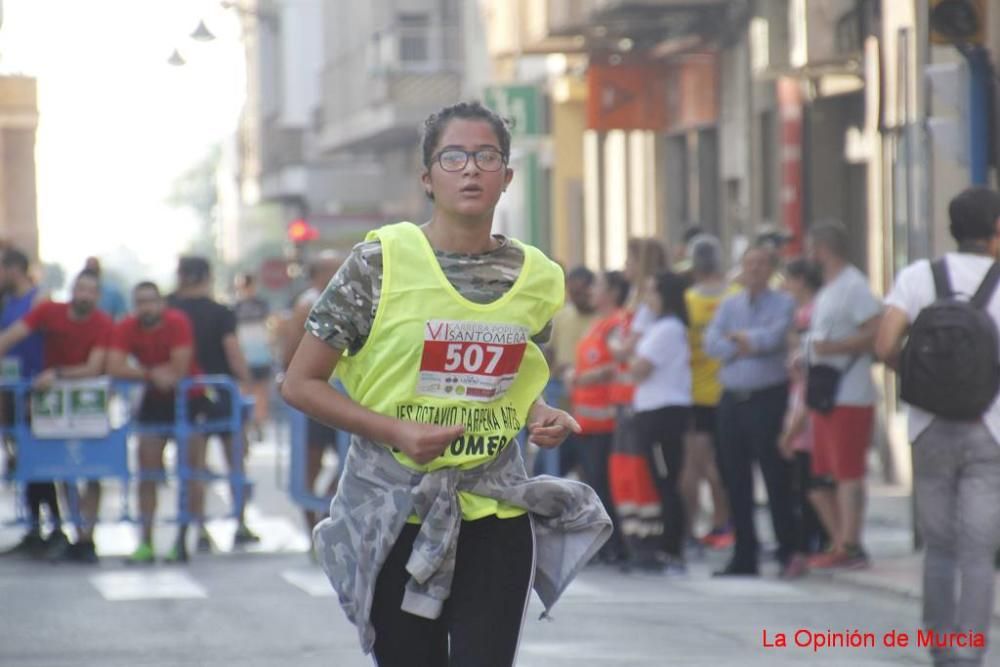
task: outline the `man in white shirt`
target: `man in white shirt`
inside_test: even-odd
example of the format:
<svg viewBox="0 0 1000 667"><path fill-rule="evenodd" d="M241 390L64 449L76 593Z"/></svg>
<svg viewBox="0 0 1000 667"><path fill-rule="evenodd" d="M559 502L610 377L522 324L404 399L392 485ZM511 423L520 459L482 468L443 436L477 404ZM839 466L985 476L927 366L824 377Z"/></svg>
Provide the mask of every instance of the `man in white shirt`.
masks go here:
<svg viewBox="0 0 1000 667"><path fill-rule="evenodd" d="M868 566L868 558L862 546L861 537L865 504L866 457L872 439L876 393L871 376L872 348L882 306L873 294L865 275L848 262L849 238L846 227L838 221L824 221L811 226L809 237L812 252L823 273L824 285L816 297L807 343L806 357L810 365L826 365L840 372L832 410L824 412L810 410L810 417L813 439L812 473L816 479L834 479L836 486L817 486L810 495L812 502L827 524L838 527L831 537L831 550L810 559L809 566L817 568L862 568Z"/></svg>
<svg viewBox="0 0 1000 667"><path fill-rule="evenodd" d="M947 420L911 406L909 410L909 437L913 443L914 485L918 522L926 544L924 567L923 619L925 626L936 633L981 633L988 638L994 594L993 559L1000 542L1000 410L996 400L980 420L964 422ZM985 188L970 188L955 197L949 205L950 230L958 245L958 252L946 254L945 263L952 288L959 298L967 299L975 293L1000 252L1000 194ZM886 302L887 307L876 339L875 352L887 364L897 369L903 340L920 311L937 300L930 262L922 259L901 272ZM932 648L935 665L982 665L985 648ZM986 309L993 321L1000 324L1000 299L994 294Z"/></svg>

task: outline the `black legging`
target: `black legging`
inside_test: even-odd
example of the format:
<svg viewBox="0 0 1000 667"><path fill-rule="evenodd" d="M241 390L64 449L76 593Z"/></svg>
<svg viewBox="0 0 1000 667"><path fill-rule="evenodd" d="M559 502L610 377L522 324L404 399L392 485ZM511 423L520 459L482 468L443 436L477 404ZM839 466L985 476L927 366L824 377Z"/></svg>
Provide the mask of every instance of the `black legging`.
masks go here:
<svg viewBox="0 0 1000 667"><path fill-rule="evenodd" d="M527 603L534 560L534 543L530 519L526 515L510 519L499 519L494 516L474 521L463 521L460 529L454 576L449 597L439 618L427 619L400 610L406 585L410 577L405 567L420 526L406 524L377 577L370 619L376 632L374 654L378 667L512 667Z"/></svg>
<svg viewBox="0 0 1000 667"><path fill-rule="evenodd" d="M577 448L577 452L583 473L583 481L594 489L612 520L614 528L612 535L602 551L615 559L624 556L625 549L622 537L619 519L611 496L609 476L609 463L613 442L613 433L606 434L587 434L574 436Z"/></svg>
<svg viewBox="0 0 1000 667"><path fill-rule="evenodd" d="M684 436L690 425L690 407L667 406L656 410L637 412L635 416L637 433L640 445L647 458L650 472L660 497L661 509L664 524L663 547L667 554L679 558L683 556L683 540L686 525L685 510L679 487L684 459Z"/></svg>
<svg viewBox="0 0 1000 667"><path fill-rule="evenodd" d="M39 529L41 522L41 507L43 503L48 506L51 518L57 530L61 524L61 515L59 510L57 493L55 483L51 482L29 482L26 487L26 497L31 517L32 528Z"/></svg>

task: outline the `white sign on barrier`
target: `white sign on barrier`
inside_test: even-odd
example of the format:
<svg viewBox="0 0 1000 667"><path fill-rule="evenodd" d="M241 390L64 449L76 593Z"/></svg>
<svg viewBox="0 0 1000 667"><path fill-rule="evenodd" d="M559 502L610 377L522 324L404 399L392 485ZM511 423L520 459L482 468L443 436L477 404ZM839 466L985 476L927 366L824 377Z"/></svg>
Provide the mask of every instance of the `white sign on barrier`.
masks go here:
<svg viewBox="0 0 1000 667"><path fill-rule="evenodd" d="M33 436L40 438L104 438L110 433L109 404L111 383L108 377L58 381L49 390L31 393L31 424Z"/></svg>

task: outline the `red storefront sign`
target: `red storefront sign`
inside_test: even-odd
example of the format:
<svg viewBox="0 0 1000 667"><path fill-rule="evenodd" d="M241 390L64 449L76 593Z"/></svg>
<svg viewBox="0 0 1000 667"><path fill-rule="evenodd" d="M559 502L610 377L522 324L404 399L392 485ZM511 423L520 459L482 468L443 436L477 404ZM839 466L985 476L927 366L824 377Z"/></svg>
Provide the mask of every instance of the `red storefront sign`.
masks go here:
<svg viewBox="0 0 1000 667"><path fill-rule="evenodd" d="M802 174L803 133L802 103L799 82L788 77L777 80L777 97L779 118L780 168L781 178L780 205L782 222L791 239L785 250L790 255L798 255L803 251Z"/></svg>
<svg viewBox="0 0 1000 667"><path fill-rule="evenodd" d="M642 130L663 131L667 126L665 88L662 67L649 63L622 63L614 65L593 62L588 69L587 127L596 131L623 130Z"/></svg>

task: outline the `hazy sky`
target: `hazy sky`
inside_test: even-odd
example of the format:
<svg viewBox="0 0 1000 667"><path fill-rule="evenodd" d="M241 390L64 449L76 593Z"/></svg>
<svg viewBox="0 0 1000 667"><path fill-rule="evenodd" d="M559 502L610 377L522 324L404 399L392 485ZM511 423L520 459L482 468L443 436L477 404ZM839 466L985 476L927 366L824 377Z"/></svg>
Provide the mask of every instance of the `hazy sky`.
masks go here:
<svg viewBox="0 0 1000 667"><path fill-rule="evenodd" d="M147 265L154 278L165 279L196 227L193 216L163 203L175 178L204 155L212 144L232 136L244 95L244 68L238 21L233 11L222 9L218 0L2 0L4 12L0 36L0 71L38 77L40 116L37 150L39 217L42 260L62 263L72 274L89 254L102 255L111 266L127 247ZM208 43L195 43L188 36L202 18L218 38ZM184 67L171 67L165 60L176 46L188 60Z"/></svg>

